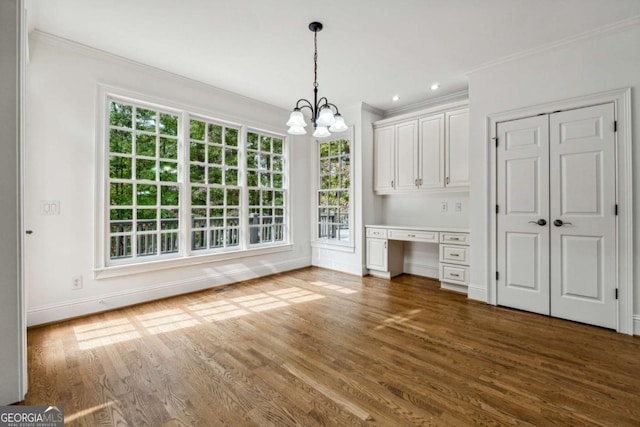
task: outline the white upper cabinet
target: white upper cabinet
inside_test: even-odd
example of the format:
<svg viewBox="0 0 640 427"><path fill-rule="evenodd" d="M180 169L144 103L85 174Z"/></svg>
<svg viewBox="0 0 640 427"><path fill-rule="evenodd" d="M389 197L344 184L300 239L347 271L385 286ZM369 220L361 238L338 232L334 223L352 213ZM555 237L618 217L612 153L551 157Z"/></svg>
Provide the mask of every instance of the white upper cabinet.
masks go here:
<svg viewBox="0 0 640 427"><path fill-rule="evenodd" d="M437 114L437 115L426 117L420 119L419 152L420 173L419 180L420 189L426 189L443 188L445 181L445 154L444 131L444 114Z"/></svg>
<svg viewBox="0 0 640 427"><path fill-rule="evenodd" d="M469 184L468 135L468 108L457 104L456 109L448 110L444 107L438 111L433 109L427 112L413 114L402 117L387 119L374 123L374 147L375 152L374 179L375 191L380 194L402 193L407 192L443 190L466 190Z"/></svg>
<svg viewBox="0 0 640 427"><path fill-rule="evenodd" d="M396 135L395 148L396 159L395 166L395 172L396 182L395 189L400 190L412 190L416 188L418 175L418 124L417 120L401 123L395 126Z"/></svg>
<svg viewBox="0 0 640 427"><path fill-rule="evenodd" d="M446 155L446 175L447 177L445 185L448 187L467 187L469 184L469 132L468 124L469 120L469 114L468 109L464 109L446 113L446 132L447 136Z"/></svg>
<svg viewBox="0 0 640 427"><path fill-rule="evenodd" d="M387 126L374 129L374 171L374 190L381 193L393 191L395 182L394 170L395 156L394 158L395 144L395 126Z"/></svg>

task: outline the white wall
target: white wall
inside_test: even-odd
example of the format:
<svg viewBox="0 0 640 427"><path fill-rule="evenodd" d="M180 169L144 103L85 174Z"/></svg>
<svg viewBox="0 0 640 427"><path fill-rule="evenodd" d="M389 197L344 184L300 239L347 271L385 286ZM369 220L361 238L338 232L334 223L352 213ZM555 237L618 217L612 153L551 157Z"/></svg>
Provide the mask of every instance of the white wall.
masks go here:
<svg viewBox="0 0 640 427"><path fill-rule="evenodd" d="M27 160L25 199L25 226L33 231L26 244L26 279L28 323L32 325L176 294L187 292L310 265L308 189L310 185L308 170L310 147L306 139L291 139L291 188L293 250L285 252L209 263L107 279L94 279L94 232L95 168L97 85L101 83L206 111L212 116L286 134L285 122L288 117L288 111L149 67L36 32L31 38L30 63L28 69ZM60 200L60 216L44 216L39 213L41 200ZM76 275L83 275L84 287L80 290L71 291L71 278Z"/></svg>
<svg viewBox="0 0 640 427"><path fill-rule="evenodd" d="M487 228L489 216L488 196L489 192L487 117L491 114L632 86L634 93L640 86L640 24L636 24L524 57L472 73L469 80L470 96L470 158L474 160L470 168L471 180L470 218L471 238L471 274L470 297L485 300L489 281L488 251L489 239ZM640 129L640 100L635 92L632 96L632 116L633 140L637 142ZM635 253L634 265L636 277L640 271L640 252L637 247L640 229L637 224L634 231ZM640 314L640 288L637 277L634 284L634 314ZM640 199L640 174L634 174L634 197L636 209ZM634 147L633 164L640 165L640 151ZM640 212L635 209L635 219L640 218Z"/></svg>
<svg viewBox="0 0 640 427"><path fill-rule="evenodd" d="M26 351L25 337L26 333L22 317L23 309L20 279L20 240L19 201L18 191L19 187L20 104L19 79L21 14L19 0L0 0L0 134L2 139L0 145L0 216L0 300L0 406L22 401L26 390L23 390L24 355Z"/></svg>
<svg viewBox="0 0 640 427"><path fill-rule="evenodd" d="M380 118L380 114L365 104L360 104L341 109L341 113L348 124L354 126L352 177L354 213L352 221L352 230L354 234L354 247L350 250L344 250L347 248L334 249L329 245L314 245L312 249L312 261L313 265L358 275L363 275L366 271L365 265L364 226L368 219L375 219L375 209L372 180L373 174L373 137L372 122ZM315 193L311 194L311 205L314 209ZM317 167L313 166L310 170L317 171Z"/></svg>

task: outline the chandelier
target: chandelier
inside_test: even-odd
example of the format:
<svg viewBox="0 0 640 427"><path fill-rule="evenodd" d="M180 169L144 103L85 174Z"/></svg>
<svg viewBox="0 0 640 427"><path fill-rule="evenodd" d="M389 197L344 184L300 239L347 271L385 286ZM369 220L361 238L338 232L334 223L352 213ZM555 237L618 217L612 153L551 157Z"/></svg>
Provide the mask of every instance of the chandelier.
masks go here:
<svg viewBox="0 0 640 427"><path fill-rule="evenodd" d="M302 135L306 134L306 130L304 129L307 125L301 110L305 108L309 109L311 113L311 119L314 129L313 136L318 138L331 136L331 132L341 132L347 130L348 128L339 112L337 107L333 104L328 102L327 97L318 98L317 65L317 33L323 29L322 23L316 22L311 22L308 27L314 34L314 81L313 85L314 97L314 102L312 103L306 99L302 99L298 100L294 108L286 125L289 126L288 133L294 135Z"/></svg>

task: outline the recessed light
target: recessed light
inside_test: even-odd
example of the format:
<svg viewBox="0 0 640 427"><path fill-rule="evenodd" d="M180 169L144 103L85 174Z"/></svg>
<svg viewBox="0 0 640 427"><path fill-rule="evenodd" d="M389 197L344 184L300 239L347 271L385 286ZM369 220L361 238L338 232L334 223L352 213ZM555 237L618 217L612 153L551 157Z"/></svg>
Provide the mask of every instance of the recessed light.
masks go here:
<svg viewBox="0 0 640 427"><path fill-rule="evenodd" d="M430 89L433 91L437 90L439 87L439 83L435 83L431 85Z"/></svg>
<svg viewBox="0 0 640 427"><path fill-rule="evenodd" d="M397 101L401 98L397 95L395 95L392 97L392 101L396 102Z"/></svg>

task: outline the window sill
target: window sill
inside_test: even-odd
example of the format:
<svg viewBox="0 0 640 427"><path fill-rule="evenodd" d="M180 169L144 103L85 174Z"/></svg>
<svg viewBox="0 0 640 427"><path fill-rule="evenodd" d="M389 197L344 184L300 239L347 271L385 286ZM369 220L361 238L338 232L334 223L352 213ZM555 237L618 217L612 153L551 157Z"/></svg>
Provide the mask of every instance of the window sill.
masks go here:
<svg viewBox="0 0 640 427"><path fill-rule="evenodd" d="M353 253L355 252L355 248L352 244L348 243L344 244L336 243L332 243L325 241L315 241L311 243L311 247L316 248L329 250L342 252Z"/></svg>
<svg viewBox="0 0 640 427"><path fill-rule="evenodd" d="M161 270L225 261L289 251L293 251L293 244L283 244L281 245L212 254L194 255L187 257L175 258L152 261L95 268L93 271L96 280L153 272Z"/></svg>

